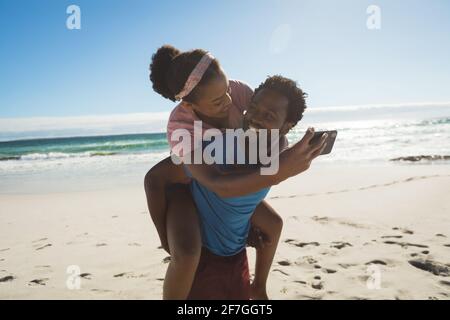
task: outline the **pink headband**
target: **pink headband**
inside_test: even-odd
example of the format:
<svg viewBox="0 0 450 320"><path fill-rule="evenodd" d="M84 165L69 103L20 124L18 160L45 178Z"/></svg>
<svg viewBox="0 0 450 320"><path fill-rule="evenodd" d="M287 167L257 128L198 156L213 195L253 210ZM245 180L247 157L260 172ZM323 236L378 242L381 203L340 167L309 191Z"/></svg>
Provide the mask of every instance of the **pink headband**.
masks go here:
<svg viewBox="0 0 450 320"><path fill-rule="evenodd" d="M183 88L175 97L176 100L180 100L188 95L197 85L200 81L205 72L211 63L215 59L208 51L201 59L192 71L189 76Z"/></svg>

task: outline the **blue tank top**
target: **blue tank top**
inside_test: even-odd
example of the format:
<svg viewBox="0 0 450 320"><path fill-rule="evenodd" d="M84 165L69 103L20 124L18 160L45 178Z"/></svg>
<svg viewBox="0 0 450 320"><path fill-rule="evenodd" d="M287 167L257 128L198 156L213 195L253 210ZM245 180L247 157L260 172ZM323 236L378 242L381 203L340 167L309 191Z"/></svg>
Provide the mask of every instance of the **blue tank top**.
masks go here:
<svg viewBox="0 0 450 320"><path fill-rule="evenodd" d="M201 233L203 245L216 255L225 256L235 255L245 248L250 226L250 219L256 208L269 192L270 188L265 188L254 193L236 197L228 197L224 198L211 191L193 178L190 184L191 192L196 205L200 220ZM229 165L223 164L218 164L226 169L232 170ZM240 151L235 145L235 156ZM185 170L188 176L192 176L185 166ZM226 150L223 151L224 156Z"/></svg>

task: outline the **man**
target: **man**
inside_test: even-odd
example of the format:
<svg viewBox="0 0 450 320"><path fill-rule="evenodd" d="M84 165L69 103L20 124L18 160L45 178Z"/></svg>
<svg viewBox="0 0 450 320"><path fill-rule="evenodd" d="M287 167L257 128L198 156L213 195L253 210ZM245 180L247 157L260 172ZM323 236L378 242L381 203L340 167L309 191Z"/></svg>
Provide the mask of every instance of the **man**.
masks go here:
<svg viewBox="0 0 450 320"><path fill-rule="evenodd" d="M224 197L210 190L197 180L193 178L190 183L190 189L200 219L201 239L203 247L200 260L188 299L247 299L251 297L255 299L268 299L265 290L265 281L261 286L264 290L258 290L259 284L250 285L247 258L245 248L250 227L250 221L255 210L268 192L270 188L263 188L255 192L240 196ZM304 94L296 85L294 81L278 76L269 78L256 89L250 105L244 117L243 127L260 131L262 129L275 129L280 131L280 146L286 141L285 135L302 117L305 107ZM161 175L172 184L187 182L185 178L180 173L180 168L169 170L170 166L177 167L166 160L164 165L158 164ZM257 222L263 234L274 233L274 226L269 220ZM324 139L317 144L310 147L313 157L319 155L324 146ZM250 165L229 166L224 165L222 169L232 171L244 169ZM272 238L272 258L279 238L279 234ZM185 192L180 189L174 192L182 199L187 200ZM269 272L271 260L261 267ZM189 210L188 200L179 210ZM303 139L312 139L312 132L308 132ZM147 192L148 199L152 197L152 192ZM195 223L195 221L186 221L186 223Z"/></svg>

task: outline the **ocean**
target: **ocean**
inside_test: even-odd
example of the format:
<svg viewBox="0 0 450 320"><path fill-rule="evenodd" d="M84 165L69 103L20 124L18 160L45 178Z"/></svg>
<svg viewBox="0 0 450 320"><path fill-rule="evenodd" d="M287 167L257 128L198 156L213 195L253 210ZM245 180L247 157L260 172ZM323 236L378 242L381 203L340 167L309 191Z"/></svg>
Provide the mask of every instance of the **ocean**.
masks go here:
<svg viewBox="0 0 450 320"><path fill-rule="evenodd" d="M146 171L158 161L169 155L169 151L165 133L114 134L114 127L105 136L103 127L100 136L93 127L89 136L62 137L49 137L49 130L33 131L34 137L30 139L11 140L0 142L0 193L29 192L36 189L49 191L89 189L114 185L118 183L135 183L143 180ZM392 165L406 164L406 162L393 162L389 159L408 156L429 155L450 156L450 104L424 104L420 105L398 105L347 107L310 108L306 110L304 118L287 136L291 144L301 138L307 127L313 126L318 130L338 130L338 136L331 154L317 158L317 164L360 165L382 163ZM446 160L431 161L421 160L422 165L447 165L450 161ZM26 136L23 131L11 132L9 128L8 136ZM165 126L165 119L161 119L161 127ZM0 126L0 136L6 135ZM133 130L132 126L127 126L128 130ZM84 132L80 126L80 132Z"/></svg>

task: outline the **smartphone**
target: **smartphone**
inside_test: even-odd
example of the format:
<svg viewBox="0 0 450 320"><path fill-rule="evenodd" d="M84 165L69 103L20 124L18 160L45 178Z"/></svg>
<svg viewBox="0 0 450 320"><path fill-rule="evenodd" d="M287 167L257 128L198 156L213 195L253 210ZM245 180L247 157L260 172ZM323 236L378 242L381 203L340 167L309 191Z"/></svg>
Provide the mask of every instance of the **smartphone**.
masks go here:
<svg viewBox="0 0 450 320"><path fill-rule="evenodd" d="M337 131L335 130L332 130L328 131L319 131L315 132L313 138L311 139L310 144L313 144L318 142L323 134L327 132L328 136L326 140L326 146L322 152L321 151L321 155L328 154L332 151L333 146L337 136Z"/></svg>

